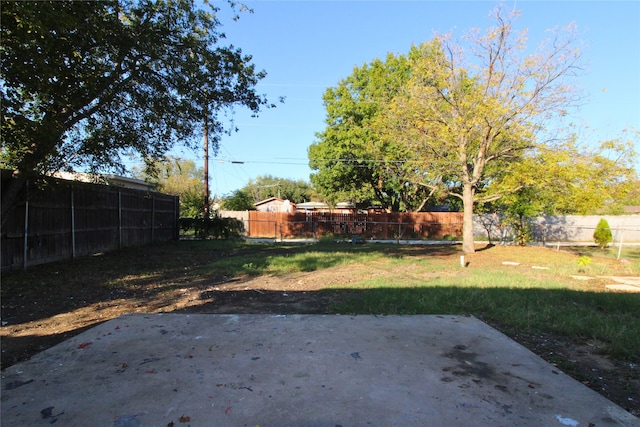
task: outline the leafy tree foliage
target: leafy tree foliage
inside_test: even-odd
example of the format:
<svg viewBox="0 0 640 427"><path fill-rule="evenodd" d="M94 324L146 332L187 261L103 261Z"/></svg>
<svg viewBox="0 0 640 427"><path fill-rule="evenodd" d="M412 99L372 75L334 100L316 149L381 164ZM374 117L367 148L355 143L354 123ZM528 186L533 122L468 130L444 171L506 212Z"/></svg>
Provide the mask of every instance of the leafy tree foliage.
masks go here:
<svg viewBox="0 0 640 427"><path fill-rule="evenodd" d="M259 176L254 180L250 180L247 185L240 189L233 192L230 196L223 199L222 204L223 209L232 210L255 210L254 204L258 202L272 197L276 197L296 203L300 203L312 200L315 194L310 184L302 180L293 180L275 177L270 175Z"/></svg>
<svg viewBox="0 0 640 427"><path fill-rule="evenodd" d="M410 78L410 58L421 55L419 49L413 46L408 55L387 55L385 62L377 59L360 67L355 67L352 74L333 88L328 88L323 97L326 113L326 129L317 135L317 141L309 147L310 166L315 172L310 176L314 187L332 203L348 200L356 202L377 202L389 210L419 210L425 199L426 189L415 185L405 179L402 173L404 161L409 154L405 148L390 141L382 142L370 125Z"/></svg>
<svg viewBox="0 0 640 427"><path fill-rule="evenodd" d="M427 190L421 196L456 197L461 203L464 211L463 250L473 253L473 209L477 203L497 200L507 193L492 191L498 188L494 184L504 179L513 165L522 160L527 153L541 146L551 147L553 139L544 137L550 119L556 119L577 101L571 79L579 74L580 56L571 28L554 34L530 54L526 47L526 33L518 33L512 28L517 14L505 15L498 6L493 15L495 25L482 32L475 29L464 42L455 40L449 35L441 35L411 51L405 60L403 79L389 81L388 76L398 77L398 73L386 72L372 87L393 87L386 98L373 98L379 102L370 102L367 92L345 108L354 113L333 116L333 103L327 104L328 126L324 140L334 128L349 136L333 139L328 143L337 151L328 153L327 158L343 160L354 144L356 156L361 159L364 152L373 152L375 161L386 160L377 167L378 182L394 182L394 190L419 189ZM344 84L345 100L363 86L358 79L352 86ZM359 121L361 108L371 105L375 106L374 113ZM310 150L311 166L317 168L323 155ZM356 168L348 168L341 176L352 174L354 182L358 182ZM329 179L320 183L317 177L314 181L322 188L329 188ZM382 170L392 170L393 179L387 179ZM392 169L389 159L400 161ZM348 134L353 126L360 134ZM391 153L391 157L382 157L377 153Z"/></svg>
<svg viewBox="0 0 640 427"><path fill-rule="evenodd" d="M13 191L3 191L2 212L11 208L22 182L29 177L48 171L81 167L93 171L109 170L124 171L122 156L137 152L149 164L159 159L178 141L188 146L194 146L205 122L214 148L225 129L219 114L228 107L241 104L256 113L268 105L266 99L255 92L255 86L266 74L255 69L250 57L231 45L223 47L217 6L206 10L196 5L195 0L105 0L99 2L75 1L3 2L1 14L2 94L2 150L0 156L2 167L16 170L16 179L11 184Z"/></svg>
<svg viewBox="0 0 640 427"><path fill-rule="evenodd" d="M440 35L419 46L413 46L407 56L388 55L385 62L378 60L355 69L350 76L324 94L327 126L309 150L310 166L316 171L311 178L318 191L333 199L378 200L391 210L419 210L427 204L445 200L464 211L463 250L473 252L473 211L479 206L486 212L501 212L516 231L518 243L525 244L531 235L528 218L540 214L584 214L606 206L611 210L621 210L621 202L633 198L633 183L637 181L634 146L628 137L603 142L595 149L580 147L573 136L559 132L562 116L580 100L572 82L581 72L581 54L571 26L555 31L534 50L527 49L527 33L514 31L517 12L506 15L499 6L493 13L494 25L485 31L473 30L465 40L454 40L451 35Z"/></svg>
<svg viewBox="0 0 640 427"><path fill-rule="evenodd" d="M196 166L195 161L171 157L167 157L162 161L158 161L153 164L152 168L134 169L134 175L149 182L154 183L158 185L158 190L163 193L179 196L180 200L180 216L183 218L199 218L203 216L204 208L204 176L203 169Z"/></svg>
<svg viewBox="0 0 640 427"><path fill-rule="evenodd" d="M527 203L529 216L548 214L552 215L575 214L583 215L592 214L605 207L611 210L621 210L621 205L629 196L633 190L637 177L634 167L637 157L632 140L627 140L622 137L614 140L601 142L595 149L585 149L577 145L574 139L566 141L560 146L552 147L540 147L515 164L511 165L505 178L500 182L493 185L493 191L506 194L497 203L497 207L517 203L523 192L529 194ZM513 187L517 190L509 192Z"/></svg>
<svg viewBox="0 0 640 427"><path fill-rule="evenodd" d="M629 191L609 209L605 209L600 213L607 214L620 214L625 212L624 208L628 206L640 206L640 179L637 178L628 182Z"/></svg>
<svg viewBox="0 0 640 427"><path fill-rule="evenodd" d="M233 192L230 196L226 197L222 200L221 207L226 210L236 211L255 210L254 202L255 202L251 195L247 191L242 189L238 189Z"/></svg>
<svg viewBox="0 0 640 427"><path fill-rule="evenodd" d="M569 140L559 147L550 148L541 147L525 156L522 160L510 166L504 179L492 185L491 192L505 195L495 201L480 204L479 208L486 213L499 213L504 220L504 224L512 227L517 244L525 244L532 238L528 219L540 215L593 214L604 208L611 212L620 212L626 201L633 197L634 185L638 181L634 167L637 153L633 149L634 143L623 135L620 139L602 142L597 148L588 150L577 146L575 139Z"/></svg>
<svg viewBox="0 0 640 427"><path fill-rule="evenodd" d="M607 246L607 244L611 243L613 239L610 227L606 219L602 218L599 221L593 236L596 243L603 249Z"/></svg>
<svg viewBox="0 0 640 427"><path fill-rule="evenodd" d="M289 200L294 203L300 203L311 200L313 195L313 191L310 184L302 180L295 180L279 178L269 175L259 176L254 180L250 180L248 184L242 189L253 197L254 203L273 197L277 197L282 199Z"/></svg>

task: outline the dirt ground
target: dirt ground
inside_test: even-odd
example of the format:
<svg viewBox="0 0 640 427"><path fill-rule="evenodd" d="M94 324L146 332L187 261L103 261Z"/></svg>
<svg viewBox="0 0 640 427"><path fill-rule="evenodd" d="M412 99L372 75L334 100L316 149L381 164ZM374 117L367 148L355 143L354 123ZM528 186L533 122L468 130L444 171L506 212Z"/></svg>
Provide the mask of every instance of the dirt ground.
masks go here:
<svg viewBox="0 0 640 427"><path fill-rule="evenodd" d="M331 306L357 291L326 289L333 285L343 285L365 279L362 274L354 276L352 266L335 266L330 268L281 276L235 277L198 275L196 270L219 255L190 251L176 255L174 251L155 248L136 249L136 253L129 250L31 268L27 273L17 272L3 273L2 295L1 360L2 370L100 323L127 313L245 313L318 314L331 312ZM557 367L635 415L640 417L640 366L630 361L614 361L598 354L594 347L548 334L516 334L512 338ZM377 271L373 268L362 273L371 277L382 274L394 274L389 271ZM241 257L248 253L233 254ZM499 330L501 325L491 324ZM251 251L245 247L239 251Z"/></svg>

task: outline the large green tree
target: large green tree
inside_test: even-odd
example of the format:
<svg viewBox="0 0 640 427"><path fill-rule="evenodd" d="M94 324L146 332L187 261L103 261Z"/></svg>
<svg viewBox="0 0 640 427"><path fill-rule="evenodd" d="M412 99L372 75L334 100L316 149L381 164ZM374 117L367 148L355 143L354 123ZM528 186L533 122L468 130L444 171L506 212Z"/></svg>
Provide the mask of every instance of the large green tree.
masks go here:
<svg viewBox="0 0 640 427"><path fill-rule="evenodd" d="M26 179L51 170L80 168L93 171L113 170L123 172L123 157L135 152L151 165L178 142L196 148L204 125L215 150L220 135L225 131L220 113L229 106L240 105L257 112L268 105L266 99L255 91L256 83L266 75L255 69L250 57L232 45L224 46L217 6L206 9L194 0L105 0L101 1L54 1L24 2L2 1L1 20L1 39L2 149L0 155L1 167L15 170L14 179L3 188L2 205L3 223L18 195L18 190Z"/></svg>
<svg viewBox="0 0 640 427"><path fill-rule="evenodd" d="M316 135L317 139L309 148L308 155L312 170L311 181L319 193L332 203L349 200L355 202L377 202L389 210L419 210L424 204L428 191L406 180L402 173L408 153L405 148L390 141L381 141L377 132L372 129L371 124L407 83L411 75L410 60L420 56L422 51L413 46L408 55L388 54L384 61L379 59L355 68L350 76L339 82L337 86L327 89L323 96L326 113L326 129Z"/></svg>
<svg viewBox="0 0 640 427"><path fill-rule="evenodd" d="M473 212L475 203L499 199L504 193L490 192L493 183L504 178L511 164L520 161L527 152L538 146L551 147L554 139L545 136L553 121L576 101L572 78L580 72L580 53L570 28L556 33L534 50L526 49L526 33L518 33L512 28L517 14L504 15L499 7L493 15L496 24L483 32L473 31L465 41L456 41L449 36L438 36L422 47L426 53L412 62L412 76L406 88L388 106L375 125L382 139L408 148L416 162L406 179L435 191L444 191L462 202L464 215L463 236L463 251L473 253Z"/></svg>

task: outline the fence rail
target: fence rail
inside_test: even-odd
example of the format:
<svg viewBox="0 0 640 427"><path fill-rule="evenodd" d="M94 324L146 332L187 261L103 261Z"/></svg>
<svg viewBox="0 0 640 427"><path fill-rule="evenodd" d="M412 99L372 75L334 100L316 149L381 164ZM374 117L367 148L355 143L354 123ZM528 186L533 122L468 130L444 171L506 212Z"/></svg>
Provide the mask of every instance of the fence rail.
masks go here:
<svg viewBox="0 0 640 427"><path fill-rule="evenodd" d="M34 265L132 246L178 239L179 201L177 197L158 193L117 187L48 179L45 186L26 183L22 199L3 221L1 249L1 270L23 268Z"/></svg>

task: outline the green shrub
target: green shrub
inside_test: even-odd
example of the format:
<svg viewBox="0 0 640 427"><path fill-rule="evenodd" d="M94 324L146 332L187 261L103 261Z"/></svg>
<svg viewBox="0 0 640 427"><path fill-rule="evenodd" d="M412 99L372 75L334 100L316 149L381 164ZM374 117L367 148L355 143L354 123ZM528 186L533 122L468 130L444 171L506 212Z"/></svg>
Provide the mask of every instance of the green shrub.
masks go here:
<svg viewBox="0 0 640 427"><path fill-rule="evenodd" d="M603 249L613 240L611 230L608 223L606 219L601 218L598 224L594 233L593 237L596 243Z"/></svg>
<svg viewBox="0 0 640 427"><path fill-rule="evenodd" d="M200 238L229 239L240 238L244 230L244 225L242 221L234 218L224 218L216 216L212 218L180 218L180 225L182 230L186 233L192 229L196 237Z"/></svg>
<svg viewBox="0 0 640 427"><path fill-rule="evenodd" d="M579 272L584 273L587 266L591 264L591 258L587 256L581 256L578 260Z"/></svg>

